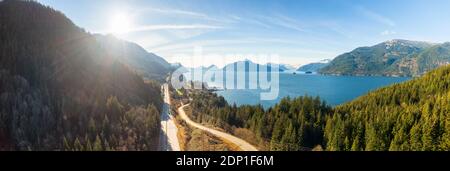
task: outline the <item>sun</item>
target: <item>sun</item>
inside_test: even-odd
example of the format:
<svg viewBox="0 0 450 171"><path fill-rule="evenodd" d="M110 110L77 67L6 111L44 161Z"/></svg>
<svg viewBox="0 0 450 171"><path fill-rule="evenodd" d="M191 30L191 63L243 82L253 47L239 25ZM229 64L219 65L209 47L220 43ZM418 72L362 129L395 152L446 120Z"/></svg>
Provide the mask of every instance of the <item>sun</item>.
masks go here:
<svg viewBox="0 0 450 171"><path fill-rule="evenodd" d="M131 31L131 17L129 16L125 13L115 13L111 18L109 24L109 29L111 34L119 35L127 33Z"/></svg>

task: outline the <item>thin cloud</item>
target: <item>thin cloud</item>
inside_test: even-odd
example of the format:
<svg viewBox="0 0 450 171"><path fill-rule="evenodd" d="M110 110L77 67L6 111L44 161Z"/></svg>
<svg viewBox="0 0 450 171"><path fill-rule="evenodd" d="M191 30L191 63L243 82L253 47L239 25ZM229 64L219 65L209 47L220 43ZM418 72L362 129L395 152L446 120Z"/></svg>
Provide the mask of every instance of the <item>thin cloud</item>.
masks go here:
<svg viewBox="0 0 450 171"><path fill-rule="evenodd" d="M396 22L389 18L377 13L366 8L362 6L358 6L360 7L357 7L357 10L367 17L378 22L392 27L396 25Z"/></svg>
<svg viewBox="0 0 450 171"><path fill-rule="evenodd" d="M281 15L277 15L279 16L270 19L273 23L283 27L295 30L302 32L304 32L306 31L297 20L294 19L287 16Z"/></svg>
<svg viewBox="0 0 450 171"><path fill-rule="evenodd" d="M153 46L154 47L149 47L147 48L157 52L168 51L183 49L183 50L187 49L191 49L196 46L207 47L217 47L238 45L251 44L283 44L301 46L305 44L303 42L286 40L282 39L262 38L253 38L249 39L232 39L210 40L205 40L189 41L183 42L169 43L161 45Z"/></svg>
<svg viewBox="0 0 450 171"><path fill-rule="evenodd" d="M282 15L278 15L274 17L262 16L257 17L260 18L265 21L267 22L263 24L269 25L268 24L277 26L285 28L302 32L306 32L306 31L296 19L291 18L287 16Z"/></svg>
<svg viewBox="0 0 450 171"><path fill-rule="evenodd" d="M385 36L394 35L398 33L392 30L386 30L382 32L381 31L380 35Z"/></svg>
<svg viewBox="0 0 450 171"><path fill-rule="evenodd" d="M209 17L206 14L190 11L181 10L177 9L171 9L155 8L147 8L143 10L146 11L151 11L160 13L173 14L177 14L193 16L198 17Z"/></svg>
<svg viewBox="0 0 450 171"><path fill-rule="evenodd" d="M272 27L268 24L256 19L252 18L244 17L246 18L235 15L230 15L230 18L236 22L238 22L250 24L257 25L261 26L265 28L270 28Z"/></svg>
<svg viewBox="0 0 450 171"><path fill-rule="evenodd" d="M123 33L127 33L142 32L148 31L167 30L202 30L221 29L225 27L221 26L212 25L200 24L185 25L175 24L168 24L166 25L151 25L137 26L123 31ZM108 33L112 31L110 30L102 30L100 31L95 32L97 33Z"/></svg>
<svg viewBox="0 0 450 171"><path fill-rule="evenodd" d="M219 29L223 28L222 26L208 25L201 24L187 25L178 25L174 24L176 25L152 25L140 26L133 29L129 30L129 32L146 31L161 30L178 30L195 29Z"/></svg>
<svg viewBox="0 0 450 171"><path fill-rule="evenodd" d="M348 31L348 29L343 28L338 22L334 21L322 21L324 22L319 22L319 24L318 25L326 28L338 34L350 39L354 37L353 36L352 33Z"/></svg>
<svg viewBox="0 0 450 171"><path fill-rule="evenodd" d="M212 17L209 15L203 13L191 11L177 9L169 8L145 8L140 10L142 11L140 12L153 12L168 15L175 15L185 17L189 17L194 18L211 21L220 22L230 22L229 20L225 19L220 19Z"/></svg>

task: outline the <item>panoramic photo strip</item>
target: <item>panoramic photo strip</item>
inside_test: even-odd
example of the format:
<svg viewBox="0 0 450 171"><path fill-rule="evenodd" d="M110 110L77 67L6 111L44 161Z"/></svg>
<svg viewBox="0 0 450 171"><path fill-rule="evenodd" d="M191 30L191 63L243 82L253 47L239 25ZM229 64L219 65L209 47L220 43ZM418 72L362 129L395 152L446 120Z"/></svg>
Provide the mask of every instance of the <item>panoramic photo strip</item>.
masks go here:
<svg viewBox="0 0 450 171"><path fill-rule="evenodd" d="M24 151L51 152L54 160L63 160L68 163L73 160L100 161L136 161L175 168L277 168L302 163L309 164L357 161L369 164L407 159L404 163L419 161L450 161L450 39L450 1L442 0L186 0L0 0L0 156L8 160L43 157L42 153L28 153Z"/></svg>

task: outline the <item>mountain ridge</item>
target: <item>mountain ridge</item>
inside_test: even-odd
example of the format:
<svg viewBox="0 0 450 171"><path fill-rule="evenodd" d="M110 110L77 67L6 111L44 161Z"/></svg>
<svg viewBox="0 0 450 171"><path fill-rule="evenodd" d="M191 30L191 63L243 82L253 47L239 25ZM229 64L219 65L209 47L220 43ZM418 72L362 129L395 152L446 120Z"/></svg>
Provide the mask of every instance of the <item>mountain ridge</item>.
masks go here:
<svg viewBox="0 0 450 171"><path fill-rule="evenodd" d="M309 72L307 71L312 72L316 72L325 67L333 60L330 59L325 59L318 62L315 62L300 66L296 71Z"/></svg>
<svg viewBox="0 0 450 171"><path fill-rule="evenodd" d="M448 43L432 43L421 41L414 41L399 39L394 39L377 44L373 46L359 47L350 52L345 53L338 56L325 67L319 70L319 73L330 75L356 75L379 76L418 76L422 75L426 72L443 65L450 63L450 53L445 49L448 49Z"/></svg>
<svg viewBox="0 0 450 171"><path fill-rule="evenodd" d="M110 56L127 65L134 70L147 79L155 79L163 82L167 74L171 71L172 67L170 64L161 57L154 54L155 53L148 52L138 44L120 39L115 37L111 35L105 35L95 34L94 36L102 49L106 51Z"/></svg>

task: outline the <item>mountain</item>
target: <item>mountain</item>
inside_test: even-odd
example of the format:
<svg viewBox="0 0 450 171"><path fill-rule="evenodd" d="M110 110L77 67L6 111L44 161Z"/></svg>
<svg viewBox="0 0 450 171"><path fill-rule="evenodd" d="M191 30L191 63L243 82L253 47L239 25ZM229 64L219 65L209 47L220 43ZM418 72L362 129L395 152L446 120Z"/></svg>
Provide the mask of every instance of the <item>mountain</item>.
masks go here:
<svg viewBox="0 0 450 171"><path fill-rule="evenodd" d="M181 63L177 62L175 63L170 63L170 64L173 69L177 69L178 68L183 67L183 65Z"/></svg>
<svg viewBox="0 0 450 171"><path fill-rule="evenodd" d="M278 70L282 72L286 71L290 71L295 70L295 67L292 66L288 64L280 64L272 63L268 63L267 65L266 63L266 67L268 65L274 65L272 66L278 65L280 70Z"/></svg>
<svg viewBox="0 0 450 171"><path fill-rule="evenodd" d="M78 27L62 13L51 8L34 1L0 0L0 144L0 150L156 150L159 132L159 119L162 103L160 85L152 81L144 81L141 76L136 74L129 64L125 64L114 53L123 51L111 47L107 48L98 42L95 36L90 34Z"/></svg>
<svg viewBox="0 0 450 171"><path fill-rule="evenodd" d="M215 70L220 69L215 65L211 65L206 67L204 66L202 66L194 68L192 69L201 69L205 71L210 70Z"/></svg>
<svg viewBox="0 0 450 171"><path fill-rule="evenodd" d="M327 66L331 60L327 59L314 63L312 63L304 65L298 68L297 71L307 72L308 71L312 72L316 72L323 68Z"/></svg>
<svg viewBox="0 0 450 171"><path fill-rule="evenodd" d="M446 65L450 64L450 43L442 43L444 44L439 44L427 49L416 57L419 64L418 69L420 73L424 73L429 71L440 66Z"/></svg>
<svg viewBox="0 0 450 171"><path fill-rule="evenodd" d="M148 79L156 79L162 81L164 80L166 76L171 70L171 65L161 57L158 56L152 53L149 53L137 44L118 39L111 35L106 36L102 35L94 35L100 45L100 47L116 60L127 65L132 69L136 71L141 75Z"/></svg>
<svg viewBox="0 0 450 171"><path fill-rule="evenodd" d="M438 44L425 42L402 40L393 40L384 42L371 47L361 47L337 57L327 66L318 71L323 74L344 75L375 75L398 76L417 76L422 75L426 72L432 70L437 67L450 63L450 54L448 50L449 43Z"/></svg>
<svg viewBox="0 0 450 171"><path fill-rule="evenodd" d="M249 60L245 60L243 61L239 61L230 63L221 68L215 65L205 66L201 66L193 68L187 67L182 66L181 64L177 64L178 68L183 72L189 72L189 71L202 69L204 73L205 72L208 71L221 70L226 71L226 68L234 68L234 71L238 71L238 66L244 66L244 68L239 68L239 71L246 70L244 71L249 72L250 69L249 66L256 66L256 71L259 71L260 68L265 69L269 69L270 72L272 70L272 66L274 66L278 65L278 71L281 72L294 69L292 66L285 64L280 64L268 63L263 65L261 64L254 63L253 61Z"/></svg>
<svg viewBox="0 0 450 171"><path fill-rule="evenodd" d="M262 69L270 71L273 71L272 66L276 66L278 65L278 67L273 69L279 72L284 72L287 67L283 65L276 64L271 63L263 64L259 64L254 62L250 60L245 60L243 61L239 61L228 64L221 69L225 70L227 68L235 68L235 72L236 71L239 69L240 72L243 69L246 71L244 72L249 72L250 70L250 66L256 66L256 71L259 72L261 68ZM244 66L244 68L239 68L238 67L240 66Z"/></svg>
<svg viewBox="0 0 450 171"><path fill-rule="evenodd" d="M322 60L321 60L317 63L328 63L332 61L332 59L324 59Z"/></svg>

